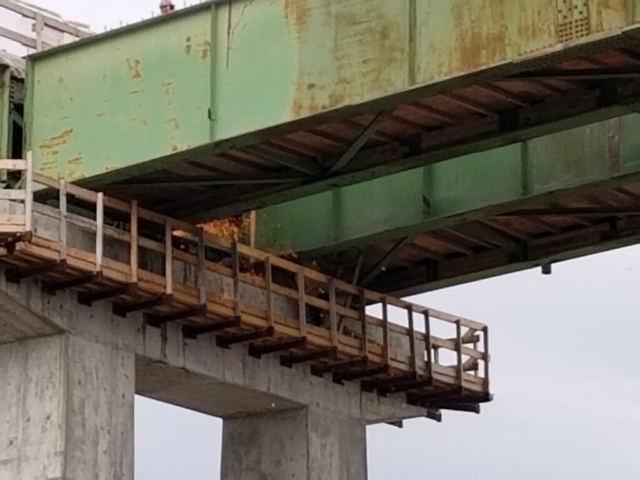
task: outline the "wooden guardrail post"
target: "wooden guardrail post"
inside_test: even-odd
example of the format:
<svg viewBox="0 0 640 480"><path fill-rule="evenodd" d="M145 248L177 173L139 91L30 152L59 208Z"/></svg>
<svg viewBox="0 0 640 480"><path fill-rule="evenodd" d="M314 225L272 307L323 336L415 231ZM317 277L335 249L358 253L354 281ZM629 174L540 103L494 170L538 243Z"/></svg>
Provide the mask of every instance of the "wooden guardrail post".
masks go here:
<svg viewBox="0 0 640 480"><path fill-rule="evenodd" d="M34 192L33 188L34 179L32 151L28 151L27 153L25 179L25 189L26 193L25 206L25 232L29 233L33 231L33 212Z"/></svg>
<svg viewBox="0 0 640 480"><path fill-rule="evenodd" d="M236 319L242 318L241 317L240 290L240 260L238 247L238 243L234 240L232 243L232 261L233 283L233 288L234 315Z"/></svg>
<svg viewBox="0 0 640 480"><path fill-rule="evenodd" d="M165 295L169 296L173 294L173 255L172 232L172 228L171 223L168 219L165 223Z"/></svg>
<svg viewBox="0 0 640 480"><path fill-rule="evenodd" d="M383 296L381 305L382 307L383 331L383 337L384 359L385 365L389 366L391 362L391 356L390 333L389 329L388 306L388 300L386 296Z"/></svg>
<svg viewBox="0 0 640 480"><path fill-rule="evenodd" d="M456 327L456 342L457 364L457 373L459 384L460 389L463 390L464 388L464 373L463 356L463 352L462 327L460 319L455 321Z"/></svg>
<svg viewBox="0 0 640 480"><path fill-rule="evenodd" d="M206 273L206 250L204 234L204 229L201 227L198 228L197 243L198 261L196 283L198 289L199 305L201 307L206 307L207 303L207 290Z"/></svg>
<svg viewBox="0 0 640 480"><path fill-rule="evenodd" d="M134 199L130 205L131 212L130 215L130 237L131 241L130 246L130 260L131 280L131 284L135 284L138 282L139 260L139 221L138 202Z"/></svg>
<svg viewBox="0 0 640 480"><path fill-rule="evenodd" d="M298 295L299 316L300 330L300 337L306 337L307 333L307 324L306 301L306 280L305 273L303 268L299 268L297 273Z"/></svg>
<svg viewBox="0 0 640 480"><path fill-rule="evenodd" d="M410 364L412 373L416 373L418 369L417 368L417 362L416 341L413 306L409 305L407 308L409 330L410 352L411 357Z"/></svg>
<svg viewBox="0 0 640 480"><path fill-rule="evenodd" d="M484 370L485 392L488 393L490 392L490 369L489 365L490 361L489 346L489 330L488 326L484 326L483 330L484 344Z"/></svg>
<svg viewBox="0 0 640 480"><path fill-rule="evenodd" d="M60 220L59 235L60 247L59 258L60 262L64 262L67 260L68 250L68 234L67 211L67 182L63 179L59 179L59 213Z"/></svg>
<svg viewBox="0 0 640 480"><path fill-rule="evenodd" d="M328 283L329 293L329 311L330 327L331 343L331 347L336 348L338 347L338 325L337 304L336 287L336 283L334 278L330 278Z"/></svg>
<svg viewBox="0 0 640 480"><path fill-rule="evenodd" d="M101 192L97 194L96 213L96 263L95 267L96 273L100 273L102 270L104 254L104 194Z"/></svg>
<svg viewBox="0 0 640 480"><path fill-rule="evenodd" d="M426 367L427 375L429 379L433 379L433 350L431 328L431 323L430 312L427 308L423 313L425 321L425 338L426 362Z"/></svg>
<svg viewBox="0 0 640 480"><path fill-rule="evenodd" d="M361 326L361 350L363 358L368 358L369 353L368 342L368 326L366 308L366 296L364 288L361 287L358 289L359 293L359 314Z"/></svg>
<svg viewBox="0 0 640 480"><path fill-rule="evenodd" d="M271 257L267 256L265 260L265 271L266 293L266 304L267 320L270 327L275 327L274 307L273 284L273 267Z"/></svg>

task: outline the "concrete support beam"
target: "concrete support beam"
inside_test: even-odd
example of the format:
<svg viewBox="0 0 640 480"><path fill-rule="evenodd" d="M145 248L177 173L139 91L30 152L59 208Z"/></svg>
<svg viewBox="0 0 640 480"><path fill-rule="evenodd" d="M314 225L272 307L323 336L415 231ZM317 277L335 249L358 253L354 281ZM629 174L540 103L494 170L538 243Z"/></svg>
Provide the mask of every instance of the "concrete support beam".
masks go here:
<svg viewBox="0 0 640 480"><path fill-rule="evenodd" d="M244 416L225 420L223 430L222 480L253 480L276 479L316 480L366 480L367 474L365 423L351 418L338 416L312 407L281 412Z"/></svg>
<svg viewBox="0 0 640 480"><path fill-rule="evenodd" d="M25 480L66 479L132 480L134 475L133 460L133 431L135 372L134 354L123 350L95 343L66 334L0 345L0 478Z"/></svg>
<svg viewBox="0 0 640 480"><path fill-rule="evenodd" d="M146 326L142 314L131 314L126 318L114 316L110 302L98 302L92 308L78 304L76 292L64 291L53 297L43 293L38 282L26 281L20 285L10 284L0 274L0 297L11 299L39 318L45 318L58 329L94 344L101 344L113 349L126 352L135 359L136 380L135 393L154 399L222 418L261 412L271 412L312 405L318 406L331 413L351 417L369 424L374 424L406 419L424 417L426 409L409 405L402 396L381 397L375 394L362 392L358 384L337 385L328 378L319 378L310 374L309 365L299 365L291 369L282 367L277 354L258 359L248 356L247 345L237 345L228 350L217 348L215 335L202 335L195 340L185 339L180 325L171 322L160 329ZM22 320L15 317L10 325L13 330Z"/></svg>

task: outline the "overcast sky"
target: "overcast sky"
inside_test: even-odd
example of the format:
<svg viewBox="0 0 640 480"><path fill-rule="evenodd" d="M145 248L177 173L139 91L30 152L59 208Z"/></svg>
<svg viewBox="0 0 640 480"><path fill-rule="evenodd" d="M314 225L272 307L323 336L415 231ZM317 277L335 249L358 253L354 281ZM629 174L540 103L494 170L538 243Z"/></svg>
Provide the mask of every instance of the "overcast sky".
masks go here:
<svg viewBox="0 0 640 480"><path fill-rule="evenodd" d="M420 303L489 323L492 337L492 387L497 399L483 409L481 416L447 413L442 424L419 420L407 423L404 431L385 426L370 428L368 440L370 479L437 480L636 480L640 478L640 375L636 363L640 330L639 305L640 249L636 247L555 266L550 278L532 271L430 294L414 299ZM136 409L136 480L215 480L219 478L221 421L138 398ZM160 0L30 0L74 20L86 22L97 30L150 17Z"/></svg>

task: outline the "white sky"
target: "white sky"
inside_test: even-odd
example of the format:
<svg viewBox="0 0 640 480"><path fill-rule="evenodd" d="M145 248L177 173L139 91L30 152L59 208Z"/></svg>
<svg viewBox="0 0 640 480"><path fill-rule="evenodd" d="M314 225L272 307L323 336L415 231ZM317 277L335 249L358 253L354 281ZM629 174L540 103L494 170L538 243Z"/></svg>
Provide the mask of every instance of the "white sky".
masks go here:
<svg viewBox="0 0 640 480"><path fill-rule="evenodd" d="M370 428L368 441L371 480L434 478L440 480L637 480L640 476L640 374L636 365L640 328L638 287L640 283L640 248L636 247L555 266L553 276L546 277L537 272L527 272L422 296L416 301L488 323L492 329L492 380L496 401L483 408L482 416L448 413L442 425L420 420L408 423L403 431L386 426ZM218 480L221 439L221 421L138 398L136 413L136 480ZM148 17L155 11L160 0L31 0L68 18L90 24L95 31Z"/></svg>

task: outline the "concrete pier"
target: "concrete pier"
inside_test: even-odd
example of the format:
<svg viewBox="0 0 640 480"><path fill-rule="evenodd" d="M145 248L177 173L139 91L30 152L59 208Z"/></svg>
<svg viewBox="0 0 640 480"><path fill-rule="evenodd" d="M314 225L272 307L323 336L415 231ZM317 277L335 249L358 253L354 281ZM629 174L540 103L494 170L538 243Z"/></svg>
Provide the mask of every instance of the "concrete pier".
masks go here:
<svg viewBox="0 0 640 480"><path fill-rule="evenodd" d="M367 479L366 435L364 422L352 418L335 415L314 407L309 407L274 413L248 415L224 420L223 432L222 480L261 480L274 479L317 480L363 480Z"/></svg>
<svg viewBox="0 0 640 480"><path fill-rule="evenodd" d="M24 340L0 346L0 478L5 480L76 479L133 480L134 470L133 429L135 379L135 359L131 352L91 342L71 335L64 334L29 340Z"/></svg>
<svg viewBox="0 0 640 480"><path fill-rule="evenodd" d="M110 302L100 302L89 308L78 304L74 291L64 291L53 297L42 292L39 282L30 280L18 285L8 283L0 275L0 310L11 308L12 314L0 317L0 479L39 480L43 478L126 480L133 478L133 393L224 419L223 479L366 479L366 425L426 416L425 409L406 404L402 396L383 397L361 391L358 383L336 384L329 378L312 377L306 364L291 369L282 367L276 354L258 359L249 356L245 344L226 349L217 348L214 335L204 335L195 340L185 339L179 325L169 324L160 329L148 327L140 313L123 318L113 315Z"/></svg>

